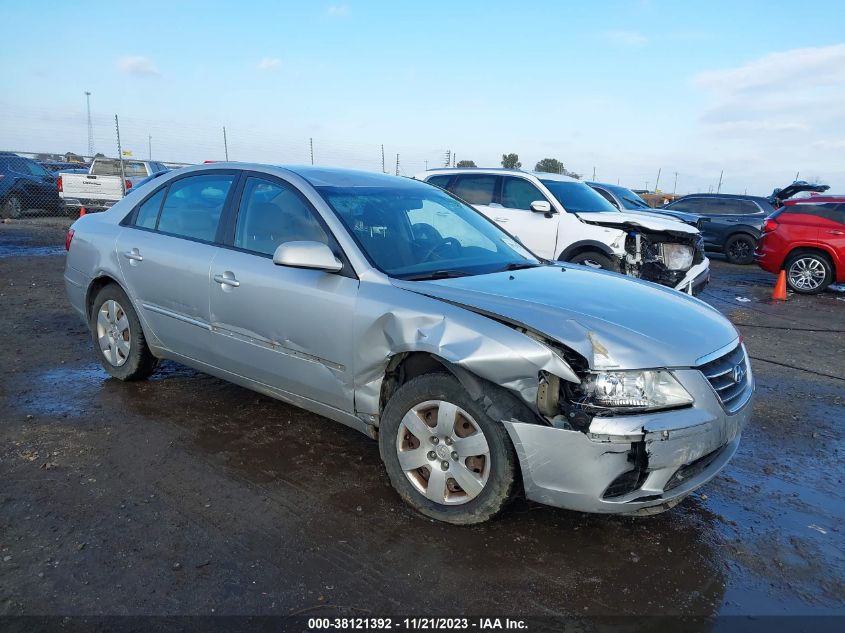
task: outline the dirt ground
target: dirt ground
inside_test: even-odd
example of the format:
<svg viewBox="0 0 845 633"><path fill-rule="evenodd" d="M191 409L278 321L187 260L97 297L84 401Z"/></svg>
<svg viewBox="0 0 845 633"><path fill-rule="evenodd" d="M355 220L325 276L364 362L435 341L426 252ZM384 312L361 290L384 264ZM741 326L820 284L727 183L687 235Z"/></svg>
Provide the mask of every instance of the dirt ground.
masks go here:
<svg viewBox="0 0 845 633"><path fill-rule="evenodd" d="M189 369L167 362L149 382L125 384L109 378L99 365L86 329L67 304L62 280L64 227L57 221L22 221L0 227L0 615L279 614L306 613L310 615L465 614L535 615L656 614L716 615L845 614L845 514L843 434L845 415L845 291L770 303L774 277L755 268L713 262L713 281L701 297L728 315L741 331L751 353L758 386L754 415L737 456L717 478L668 513L648 518L592 516L516 501L502 517L481 526L458 528L423 520L404 506L389 485L374 442L348 428Z"/></svg>

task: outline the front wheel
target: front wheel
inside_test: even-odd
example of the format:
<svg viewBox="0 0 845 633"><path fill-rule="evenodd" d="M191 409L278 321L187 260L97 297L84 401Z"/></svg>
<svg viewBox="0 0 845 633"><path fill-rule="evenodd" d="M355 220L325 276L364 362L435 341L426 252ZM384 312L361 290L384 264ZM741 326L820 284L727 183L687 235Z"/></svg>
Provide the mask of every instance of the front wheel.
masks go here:
<svg viewBox="0 0 845 633"><path fill-rule="evenodd" d="M829 286L833 279L833 269L828 259L821 254L804 252L791 255L785 265L787 283L792 291L802 294L816 294L821 292Z"/></svg>
<svg viewBox="0 0 845 633"><path fill-rule="evenodd" d="M730 237L726 242L724 248L726 257L729 262L734 264L745 265L753 263L754 259L754 251L756 244L755 240L751 236L743 234L739 234Z"/></svg>
<svg viewBox="0 0 845 633"><path fill-rule="evenodd" d="M146 343L139 319L127 295L114 283L101 288L95 299L89 323L94 345L103 366L110 375L123 381L142 380L148 377L155 369L157 362Z"/></svg>
<svg viewBox="0 0 845 633"><path fill-rule="evenodd" d="M511 498L514 487L516 468L516 456L508 435L502 424L490 418L450 373L433 373L412 379L398 389L385 407L379 430L380 453L392 485L406 503L427 517L454 524L465 525L483 522L497 514Z"/></svg>
<svg viewBox="0 0 845 633"><path fill-rule="evenodd" d="M571 263L580 264L592 268L618 272L618 268L608 256L598 252L585 252L574 256L569 260Z"/></svg>

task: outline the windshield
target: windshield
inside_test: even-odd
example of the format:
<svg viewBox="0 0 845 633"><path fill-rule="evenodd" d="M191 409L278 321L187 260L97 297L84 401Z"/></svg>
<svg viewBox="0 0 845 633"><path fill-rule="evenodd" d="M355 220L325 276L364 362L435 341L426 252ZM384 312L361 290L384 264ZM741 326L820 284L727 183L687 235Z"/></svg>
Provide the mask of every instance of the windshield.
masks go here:
<svg viewBox="0 0 845 633"><path fill-rule="evenodd" d="M403 184L385 187L317 187L318 191L346 226L370 261L386 274L402 279L419 279L481 274L539 264L538 259L503 231L476 211L434 186L413 181Z"/></svg>
<svg viewBox="0 0 845 633"><path fill-rule="evenodd" d="M651 208L641 197L629 189L619 186L606 186L622 203L625 209L634 210L639 210L643 209L650 210Z"/></svg>
<svg viewBox="0 0 845 633"><path fill-rule="evenodd" d="M566 211L571 213L584 212L617 212L616 208L609 202L585 183L553 180L540 180L564 207Z"/></svg>

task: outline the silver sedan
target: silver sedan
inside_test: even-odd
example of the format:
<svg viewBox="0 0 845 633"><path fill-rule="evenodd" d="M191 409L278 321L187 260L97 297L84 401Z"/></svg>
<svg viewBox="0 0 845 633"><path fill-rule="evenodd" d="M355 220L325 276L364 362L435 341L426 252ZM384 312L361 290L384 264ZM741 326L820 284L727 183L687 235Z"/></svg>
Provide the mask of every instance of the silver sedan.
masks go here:
<svg viewBox="0 0 845 633"><path fill-rule="evenodd" d="M89 326L96 353L106 370L121 381L145 379L162 359L171 359L325 416L377 438L388 477L403 500L427 517L458 524L482 522L499 512L520 486L530 500L587 512L647 514L667 509L714 476L733 455L750 414L754 385L749 361L735 328L715 310L696 299L656 285L615 274L538 259L511 236L464 203L432 185L392 176L332 169L220 163L172 171L137 188L106 212L83 216L69 230L65 281L71 304Z"/></svg>

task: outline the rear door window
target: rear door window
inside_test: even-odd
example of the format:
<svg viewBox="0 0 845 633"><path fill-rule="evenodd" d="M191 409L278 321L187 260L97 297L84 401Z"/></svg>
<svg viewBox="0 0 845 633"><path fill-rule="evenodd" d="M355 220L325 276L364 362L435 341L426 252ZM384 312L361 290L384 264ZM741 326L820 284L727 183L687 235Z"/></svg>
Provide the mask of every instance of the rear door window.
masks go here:
<svg viewBox="0 0 845 633"><path fill-rule="evenodd" d="M452 175L442 175L438 176L432 176L425 181L443 189L447 189L449 182L453 177Z"/></svg>
<svg viewBox="0 0 845 633"><path fill-rule="evenodd" d="M476 174L471 175L462 175L458 176L456 184L450 189L454 194L466 202L473 205L491 205L494 201L496 182L498 177L494 175Z"/></svg>
<svg viewBox="0 0 845 633"><path fill-rule="evenodd" d="M159 213L166 189L162 188L146 200L138 209L135 221L135 226L152 229L156 227Z"/></svg>
<svg viewBox="0 0 845 633"><path fill-rule="evenodd" d="M157 227L159 231L182 237L210 242L214 241L223 207L235 176L230 174L209 174L183 178L171 183L159 216Z"/></svg>

